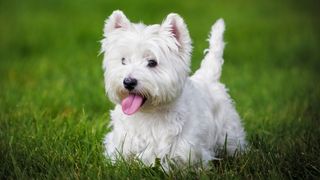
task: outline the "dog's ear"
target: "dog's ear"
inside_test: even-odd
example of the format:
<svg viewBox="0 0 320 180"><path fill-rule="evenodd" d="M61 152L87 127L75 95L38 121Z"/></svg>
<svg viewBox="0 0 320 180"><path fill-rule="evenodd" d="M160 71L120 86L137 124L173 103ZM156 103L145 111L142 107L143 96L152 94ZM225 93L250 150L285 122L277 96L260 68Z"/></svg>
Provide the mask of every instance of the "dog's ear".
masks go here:
<svg viewBox="0 0 320 180"><path fill-rule="evenodd" d="M191 49L191 39L186 25L182 17L175 13L170 13L166 18L161 25L162 32L163 31L169 32L169 34L167 35L172 36L172 34L177 41L179 47L187 51L190 51Z"/></svg>
<svg viewBox="0 0 320 180"><path fill-rule="evenodd" d="M123 12L119 10L115 10L109 17L110 18L106 19L104 29L104 36L105 36L109 33L116 29L123 28L128 28L130 26L130 22L126 16L125 16Z"/></svg>

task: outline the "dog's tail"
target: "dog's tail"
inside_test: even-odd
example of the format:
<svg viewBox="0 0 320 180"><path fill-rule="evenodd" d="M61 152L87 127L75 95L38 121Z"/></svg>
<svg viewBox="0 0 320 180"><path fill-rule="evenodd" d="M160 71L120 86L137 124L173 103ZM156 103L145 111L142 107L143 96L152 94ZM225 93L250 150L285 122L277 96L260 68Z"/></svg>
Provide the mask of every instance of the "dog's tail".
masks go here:
<svg viewBox="0 0 320 180"><path fill-rule="evenodd" d="M223 40L223 34L225 30L225 24L223 19L220 19L215 22L216 23L212 26L210 35L208 40L209 42L209 49L206 49L205 52L206 54L204 59L202 60L200 69L197 70L193 76L193 78L194 78L206 81L213 82L219 81L221 74L223 62L224 62L223 57L224 46L225 44Z"/></svg>

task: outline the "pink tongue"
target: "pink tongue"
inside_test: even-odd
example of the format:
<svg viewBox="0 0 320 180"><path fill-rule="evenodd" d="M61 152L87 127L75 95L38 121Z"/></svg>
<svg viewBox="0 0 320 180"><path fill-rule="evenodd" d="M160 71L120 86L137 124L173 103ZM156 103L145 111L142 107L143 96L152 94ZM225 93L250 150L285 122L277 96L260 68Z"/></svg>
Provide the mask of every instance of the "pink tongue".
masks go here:
<svg viewBox="0 0 320 180"><path fill-rule="evenodd" d="M129 96L123 99L121 105L122 105L122 109L125 114L127 115L131 115L138 111L141 106L143 102L143 98L140 96L136 94L129 94Z"/></svg>

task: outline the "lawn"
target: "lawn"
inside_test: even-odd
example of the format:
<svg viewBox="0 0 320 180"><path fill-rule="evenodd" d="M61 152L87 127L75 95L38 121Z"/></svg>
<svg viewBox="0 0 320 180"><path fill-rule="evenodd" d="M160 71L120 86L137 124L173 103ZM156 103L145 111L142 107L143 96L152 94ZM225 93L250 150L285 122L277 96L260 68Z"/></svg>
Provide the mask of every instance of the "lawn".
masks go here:
<svg viewBox="0 0 320 180"><path fill-rule="evenodd" d="M187 1L169 0L132 1L82 0L8 1L0 0L0 179L132 179L207 179L211 178L232 179L320 179L320 48L320 1L314 0L297 1L293 0L270 1L264 0ZM102 56L98 55L104 19L115 9L122 9L129 19L135 22L142 21L148 24L161 22L168 13L177 12L184 18L189 28L194 46L192 61L192 70L199 68L204 49L209 45L205 40L212 24L218 17L224 17L227 27L225 37L227 42L222 80L228 87L244 123L250 148L244 156L222 157L222 160L213 161L210 169L197 169L190 167L165 173L158 167L147 167L137 161L124 162L120 160L113 165L103 157L102 139L108 131L109 111L113 106L108 100L104 91L102 67Z"/></svg>

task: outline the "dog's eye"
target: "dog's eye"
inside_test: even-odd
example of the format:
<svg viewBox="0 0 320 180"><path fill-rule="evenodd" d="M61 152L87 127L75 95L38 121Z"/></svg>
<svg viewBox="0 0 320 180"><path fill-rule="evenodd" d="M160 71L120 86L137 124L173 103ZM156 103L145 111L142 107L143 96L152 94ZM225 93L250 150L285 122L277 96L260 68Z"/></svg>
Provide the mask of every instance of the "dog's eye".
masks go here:
<svg viewBox="0 0 320 180"><path fill-rule="evenodd" d="M125 65L125 58L123 56L121 60L122 65Z"/></svg>
<svg viewBox="0 0 320 180"><path fill-rule="evenodd" d="M150 59L152 60L148 60L148 62L147 66L152 68L153 67L157 66L157 64L158 64L156 60Z"/></svg>

